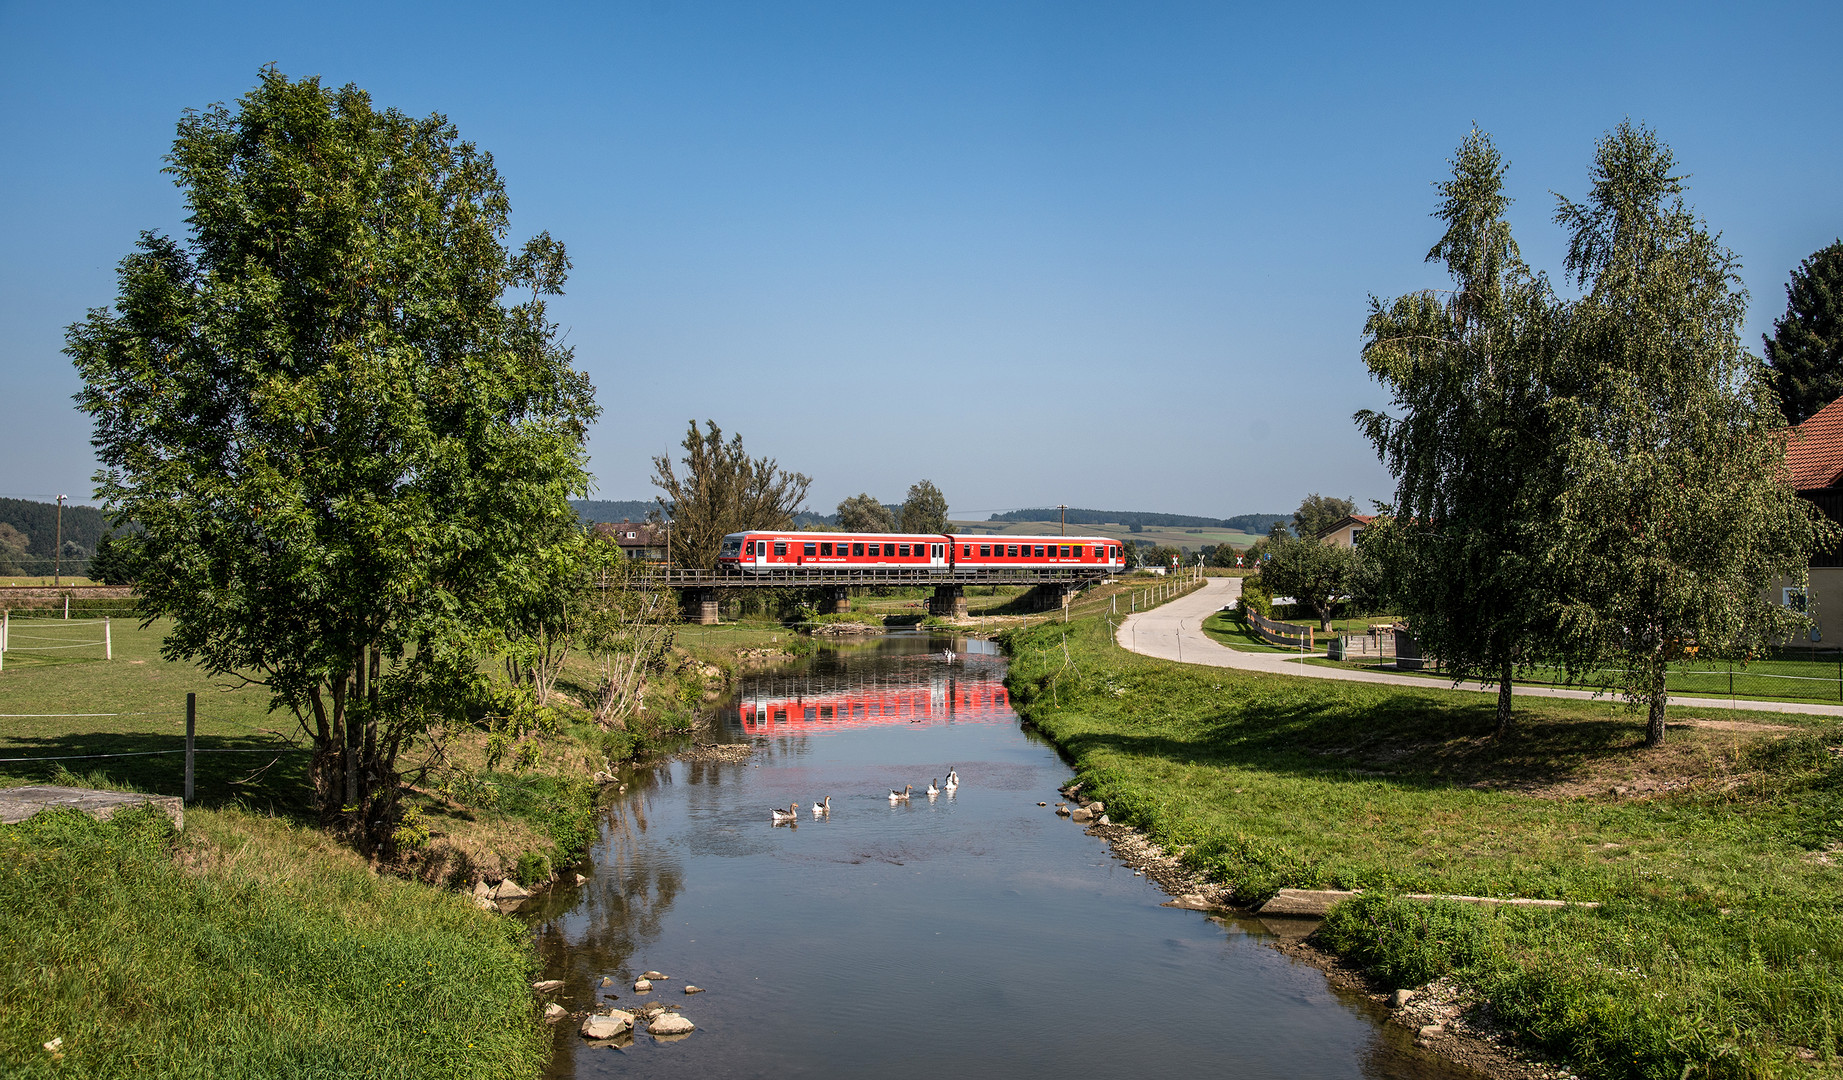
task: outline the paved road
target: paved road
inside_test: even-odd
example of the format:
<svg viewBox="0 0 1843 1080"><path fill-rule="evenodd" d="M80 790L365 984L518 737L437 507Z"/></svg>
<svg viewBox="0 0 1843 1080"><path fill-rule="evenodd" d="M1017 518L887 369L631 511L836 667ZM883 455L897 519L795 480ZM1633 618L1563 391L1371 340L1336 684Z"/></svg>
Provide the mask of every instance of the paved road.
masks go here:
<svg viewBox="0 0 1843 1080"><path fill-rule="evenodd" d="M1274 652L1239 651L1220 644L1202 632L1201 621L1239 598L1242 578L1207 578L1204 587L1148 611L1128 616L1115 633L1120 646L1147 656L1195 664L1288 675L1349 681L1440 688L1452 685L1437 678L1345 669L1303 663L1298 656ZM1754 711L1843 716L1843 706L1812 703L1741 700L1671 696L1671 707L1729 708ZM1517 685L1515 696L1608 700L1607 696L1573 689ZM1496 684L1467 683L1459 688L1496 694Z"/></svg>

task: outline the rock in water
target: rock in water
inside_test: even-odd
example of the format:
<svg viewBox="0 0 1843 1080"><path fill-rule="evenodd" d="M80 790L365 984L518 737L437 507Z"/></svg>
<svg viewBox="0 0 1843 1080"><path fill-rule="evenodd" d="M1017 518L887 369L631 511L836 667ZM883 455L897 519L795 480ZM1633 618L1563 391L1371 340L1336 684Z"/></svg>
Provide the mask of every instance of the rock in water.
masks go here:
<svg viewBox="0 0 1843 1080"><path fill-rule="evenodd" d="M566 1010L559 1004L552 1002L546 1006L543 1016L546 1021L553 1023L563 1018L566 1014Z"/></svg>
<svg viewBox="0 0 1843 1080"><path fill-rule="evenodd" d="M552 979L532 983L532 989L537 992L542 993L554 991L562 988L564 984L563 980Z"/></svg>
<svg viewBox="0 0 1843 1080"><path fill-rule="evenodd" d="M652 988L652 982L644 977L636 980L632 987L635 992L649 992Z"/></svg>
<svg viewBox="0 0 1843 1080"><path fill-rule="evenodd" d="M598 1040L611 1039L632 1028L633 1022L632 1015L624 1011L616 1010L608 1015L591 1015L585 1018L581 1027L581 1034L586 1038Z"/></svg>
<svg viewBox="0 0 1843 1080"><path fill-rule="evenodd" d="M684 1016L673 1013L664 1013L648 1023L648 1033L658 1036L680 1035L694 1031L695 1025Z"/></svg>
<svg viewBox="0 0 1843 1080"><path fill-rule="evenodd" d="M1093 813L1085 808L1080 808L1071 812L1070 816L1072 821L1079 823L1084 823L1092 821L1094 816Z"/></svg>
<svg viewBox="0 0 1843 1080"><path fill-rule="evenodd" d="M657 980L663 980L670 977L657 971L649 970L642 973L641 977L646 979Z"/></svg>
<svg viewBox="0 0 1843 1080"><path fill-rule="evenodd" d="M688 995L700 993L704 992L703 988L698 987L694 985L688 984L683 988L683 992Z"/></svg>
<svg viewBox="0 0 1843 1080"><path fill-rule="evenodd" d="M1059 816L1070 816L1071 812L1065 804L1056 804L1055 813Z"/></svg>
<svg viewBox="0 0 1843 1080"><path fill-rule="evenodd" d="M526 899L532 896L530 892L509 879L499 882L490 894L495 901L520 900Z"/></svg>

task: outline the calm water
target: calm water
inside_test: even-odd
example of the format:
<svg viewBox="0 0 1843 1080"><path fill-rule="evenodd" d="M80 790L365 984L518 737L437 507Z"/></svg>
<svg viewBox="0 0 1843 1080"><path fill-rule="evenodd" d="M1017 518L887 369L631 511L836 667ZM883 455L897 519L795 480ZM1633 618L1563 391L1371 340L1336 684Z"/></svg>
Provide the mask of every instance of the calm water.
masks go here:
<svg viewBox="0 0 1843 1080"><path fill-rule="evenodd" d="M1321 975L1267 947L1274 940L1257 920L1224 922L1161 905L1168 897L1110 856L1108 846L1044 806L1070 774L1051 748L1020 729L1001 684L1005 662L983 642L956 641L953 664L940 655L948 641L913 635L821 652L798 669L747 680L723 712L724 738L760 745L749 762L675 763L636 772L626 797L608 811L588 884L551 895L532 917L547 976L567 980L561 1002L575 1011L613 998L626 1007L648 999L678 1005L699 1029L681 1042L640 1038L627 1048L585 1045L570 1022L559 1025L550 1077L665 1076L678 1078L942 1073L961 1076L1224 1075L1239 1077L1458 1077L1413 1049L1407 1032L1384 1027L1374 1005L1333 993ZM957 765L963 786L931 801L921 790ZM646 996L631 991L633 977L650 968L674 977ZM768 808L801 803L798 827L772 826ZM891 807L886 792L910 783L918 789L909 804ZM805 808L830 793L831 817L816 821ZM687 980L708 992L684 996Z"/></svg>

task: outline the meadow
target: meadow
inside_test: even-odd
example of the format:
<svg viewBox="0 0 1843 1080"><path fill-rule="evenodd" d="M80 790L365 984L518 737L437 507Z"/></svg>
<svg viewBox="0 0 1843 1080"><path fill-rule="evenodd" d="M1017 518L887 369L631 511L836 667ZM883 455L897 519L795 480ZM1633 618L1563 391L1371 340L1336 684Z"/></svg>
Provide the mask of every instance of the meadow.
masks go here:
<svg viewBox="0 0 1843 1080"><path fill-rule="evenodd" d="M1489 694L1343 683L1179 665L1134 655L1112 644L1105 619L1092 617L1010 633L1012 697L1024 718L1057 744L1113 819L1134 825L1253 906L1283 887L1361 889L1365 896L1333 911L1317 942L1367 966L1381 990L1452 977L1509 1038L1588 1075L1653 1078L1774 1076L1821 1070L1839 1054L1837 1023L1843 1015L1843 883L1836 862L1843 854L1843 728L1828 718L1677 709L1664 747L1643 748L1643 720L1617 703L1519 700L1514 733L1496 738ZM1407 892L1596 901L1602 907L1539 911L1403 901Z"/></svg>

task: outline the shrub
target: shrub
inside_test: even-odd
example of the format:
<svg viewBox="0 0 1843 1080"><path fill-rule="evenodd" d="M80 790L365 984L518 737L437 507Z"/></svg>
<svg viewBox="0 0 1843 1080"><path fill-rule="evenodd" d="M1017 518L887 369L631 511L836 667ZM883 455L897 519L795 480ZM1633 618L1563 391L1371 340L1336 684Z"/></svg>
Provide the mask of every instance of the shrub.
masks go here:
<svg viewBox="0 0 1843 1080"><path fill-rule="evenodd" d="M1343 902L1335 906L1313 937L1331 950L1360 962L1386 984L1398 987L1418 987L1459 970L1482 966L1502 955L1495 919L1474 906L1452 902L1421 902L1371 894Z"/></svg>

